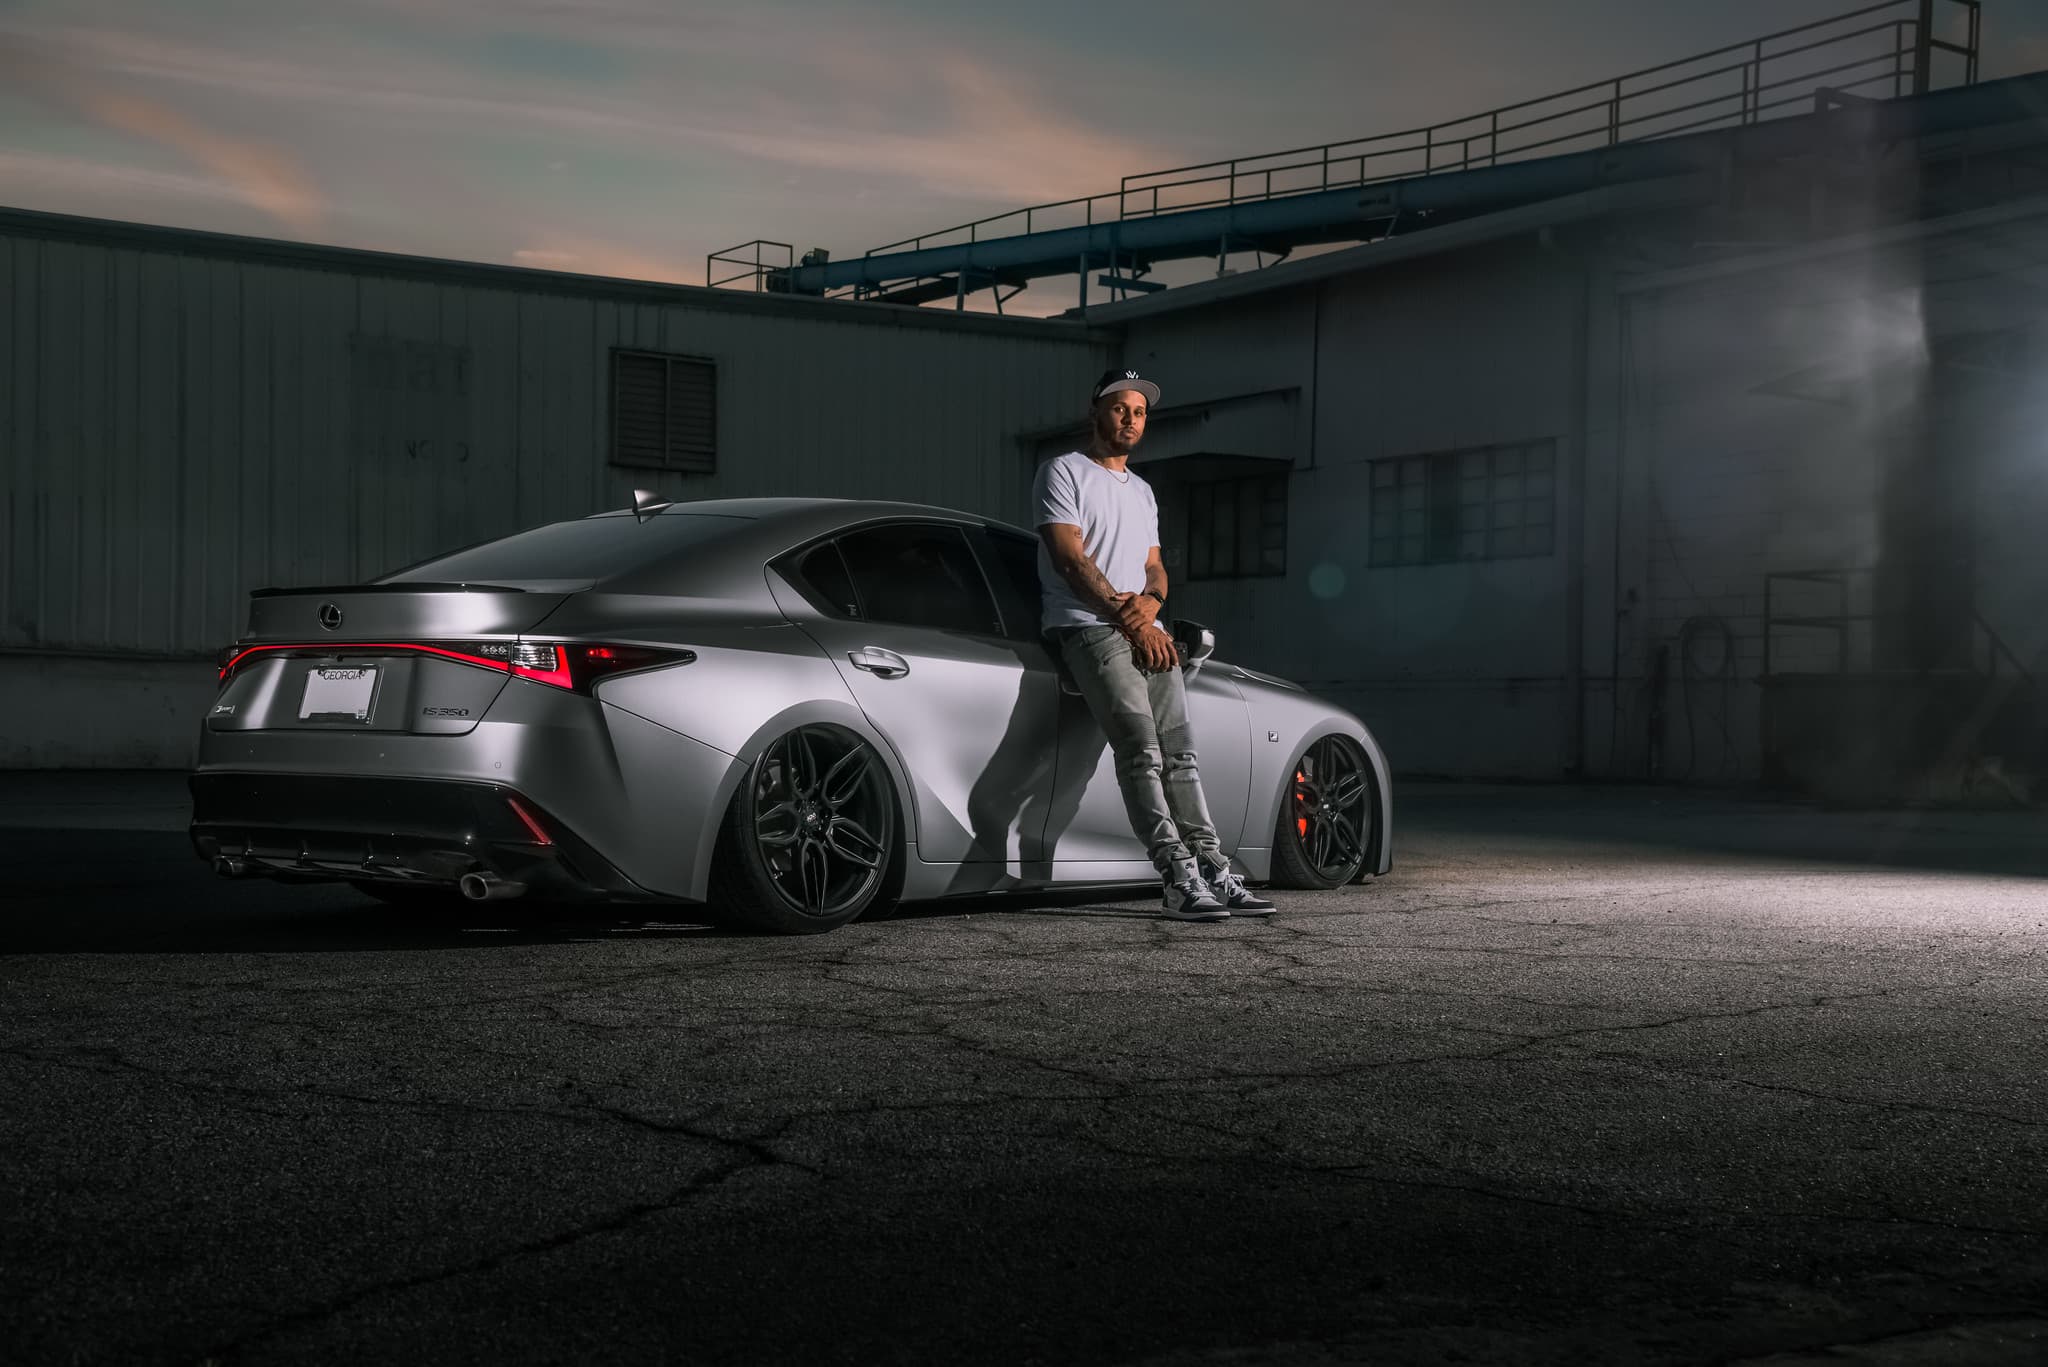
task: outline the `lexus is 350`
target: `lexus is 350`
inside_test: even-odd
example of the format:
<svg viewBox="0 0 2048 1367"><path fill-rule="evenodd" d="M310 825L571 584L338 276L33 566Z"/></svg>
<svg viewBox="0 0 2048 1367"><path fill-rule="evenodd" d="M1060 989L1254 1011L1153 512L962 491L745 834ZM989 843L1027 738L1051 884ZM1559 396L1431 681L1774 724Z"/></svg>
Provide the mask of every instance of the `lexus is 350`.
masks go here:
<svg viewBox="0 0 2048 1367"><path fill-rule="evenodd" d="M1130 829L1103 734L1040 640L1036 537L986 518L920 505L819 499L741 499L669 505L641 495L633 508L544 525L352 586L257 590L244 637L225 652L192 779L194 848L224 875L345 882L395 902L527 896L702 904L714 917L784 933L827 931L880 904L1053 887L1154 884L1157 877ZM1360 720L1284 681L1213 658L1206 629L1177 621L1203 781L1221 842L1250 880L1323 889L1385 873L1391 862L1391 791L1383 753Z"/></svg>

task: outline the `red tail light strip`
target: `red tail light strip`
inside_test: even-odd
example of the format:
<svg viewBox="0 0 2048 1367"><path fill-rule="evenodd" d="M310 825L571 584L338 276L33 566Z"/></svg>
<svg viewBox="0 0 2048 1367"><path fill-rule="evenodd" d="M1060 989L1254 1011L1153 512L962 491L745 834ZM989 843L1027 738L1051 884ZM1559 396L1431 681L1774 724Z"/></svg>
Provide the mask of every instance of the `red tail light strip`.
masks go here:
<svg viewBox="0 0 2048 1367"><path fill-rule="evenodd" d="M398 653L426 655L493 670L566 690L585 691L606 675L668 664L687 664L695 661L696 652L685 649L659 649L635 646L535 643L489 643L502 648L535 653L545 652L551 661L546 666L490 657L460 648L460 642L443 645L418 642L347 642L262 644L230 651L218 677L222 686L245 661L260 654L317 655Z"/></svg>
<svg viewBox="0 0 2048 1367"><path fill-rule="evenodd" d="M417 643L369 642L349 642L344 645L320 643L296 643L250 646L234 654L219 671L222 682L250 656L262 653L304 653L335 654L342 650L352 653L367 652L387 652L427 654L505 672L511 672L513 668L507 661L495 660L449 648ZM558 665L561 652L557 647Z"/></svg>

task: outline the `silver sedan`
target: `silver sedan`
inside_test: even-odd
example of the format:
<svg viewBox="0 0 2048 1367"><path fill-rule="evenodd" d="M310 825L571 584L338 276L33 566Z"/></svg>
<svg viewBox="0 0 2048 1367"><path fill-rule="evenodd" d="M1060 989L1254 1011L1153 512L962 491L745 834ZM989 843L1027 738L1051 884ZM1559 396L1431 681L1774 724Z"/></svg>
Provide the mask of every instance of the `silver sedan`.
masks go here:
<svg viewBox="0 0 2048 1367"><path fill-rule="evenodd" d="M192 783L194 848L226 876L348 882L391 901L534 896L695 903L739 924L792 933L826 931L886 902L1157 881L1126 817L1105 738L1039 638L1036 537L986 518L920 505L817 499L741 499L668 505L643 496L634 508L545 525L350 586L257 590L245 635L224 653ZM1247 878L1293 888L1331 888L1390 867L1391 793L1384 754L1359 719L1285 681L1212 658L1206 629L1176 622L1203 780L1220 839Z"/></svg>

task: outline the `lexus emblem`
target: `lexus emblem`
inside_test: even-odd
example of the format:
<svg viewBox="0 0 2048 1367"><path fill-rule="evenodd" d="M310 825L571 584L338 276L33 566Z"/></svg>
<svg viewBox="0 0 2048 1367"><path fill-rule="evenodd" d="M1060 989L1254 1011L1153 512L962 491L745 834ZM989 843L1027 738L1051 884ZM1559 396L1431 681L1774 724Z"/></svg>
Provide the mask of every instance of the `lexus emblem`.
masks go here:
<svg viewBox="0 0 2048 1367"><path fill-rule="evenodd" d="M339 606L331 602L322 604L318 610L318 619L321 626L329 631L339 629L343 621L343 613Z"/></svg>

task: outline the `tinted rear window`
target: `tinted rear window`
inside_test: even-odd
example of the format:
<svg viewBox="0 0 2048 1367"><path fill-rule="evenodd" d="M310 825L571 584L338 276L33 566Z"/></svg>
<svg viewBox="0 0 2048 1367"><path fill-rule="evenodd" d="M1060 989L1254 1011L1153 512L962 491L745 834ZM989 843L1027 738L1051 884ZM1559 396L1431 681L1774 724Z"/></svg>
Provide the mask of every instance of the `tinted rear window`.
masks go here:
<svg viewBox="0 0 2048 1367"><path fill-rule="evenodd" d="M539 580L597 582L714 541L746 525L749 519L703 514L660 514L642 522L630 516L600 517L545 525L407 567L376 582L387 583L422 582L497 583Z"/></svg>

